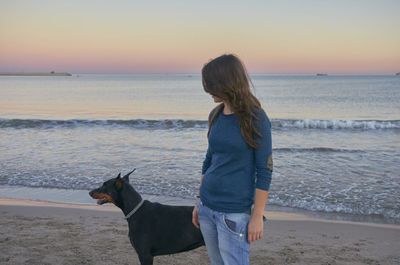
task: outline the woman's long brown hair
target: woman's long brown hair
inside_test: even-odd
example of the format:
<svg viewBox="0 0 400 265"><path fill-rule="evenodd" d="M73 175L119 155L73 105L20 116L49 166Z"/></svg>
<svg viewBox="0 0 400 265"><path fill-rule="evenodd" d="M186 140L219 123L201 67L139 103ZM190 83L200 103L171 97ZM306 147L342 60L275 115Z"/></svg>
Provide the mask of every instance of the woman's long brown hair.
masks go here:
<svg viewBox="0 0 400 265"><path fill-rule="evenodd" d="M230 54L218 57L205 64L202 70L202 82L205 91L227 102L238 119L241 133L248 145L252 148L258 148L257 144L254 138L254 133L261 137L261 135L254 126L253 118L259 119L254 113L254 109L260 109L261 105L257 98L251 93L248 74L243 64L235 55ZM212 125L219 112L221 111L224 105L223 102L213 110L209 123L208 136Z"/></svg>

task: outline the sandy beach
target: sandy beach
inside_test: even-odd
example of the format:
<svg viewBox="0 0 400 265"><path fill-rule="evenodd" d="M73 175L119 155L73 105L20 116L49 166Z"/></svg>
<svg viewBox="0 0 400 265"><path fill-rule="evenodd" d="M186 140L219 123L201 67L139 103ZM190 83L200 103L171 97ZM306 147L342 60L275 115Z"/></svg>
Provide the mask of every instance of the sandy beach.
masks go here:
<svg viewBox="0 0 400 265"><path fill-rule="evenodd" d="M115 207L108 205L104 206L58 203L2 198L0 202L0 246L1 250L0 259L0 264L139 264L137 256L128 239L128 228L121 211ZM250 264L396 264L400 264L400 225L395 225L334 221L312 218L298 214L278 212L265 212L268 219L266 224L263 238L251 245ZM205 248L201 247L195 250L180 254L156 257L154 264L209 264Z"/></svg>

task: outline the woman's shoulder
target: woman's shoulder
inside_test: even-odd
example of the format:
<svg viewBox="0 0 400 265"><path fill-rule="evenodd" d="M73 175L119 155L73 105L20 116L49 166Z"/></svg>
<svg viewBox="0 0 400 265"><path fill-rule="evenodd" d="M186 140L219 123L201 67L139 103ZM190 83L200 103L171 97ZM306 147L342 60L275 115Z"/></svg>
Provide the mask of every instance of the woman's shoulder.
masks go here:
<svg viewBox="0 0 400 265"><path fill-rule="evenodd" d="M265 111L261 108L255 108L254 110L253 108L253 113L255 116L253 119L254 124L257 129L266 128L271 127L271 123Z"/></svg>
<svg viewBox="0 0 400 265"><path fill-rule="evenodd" d="M260 108L253 108L253 113L257 119L265 120L269 120L267 115L263 108L259 107Z"/></svg>

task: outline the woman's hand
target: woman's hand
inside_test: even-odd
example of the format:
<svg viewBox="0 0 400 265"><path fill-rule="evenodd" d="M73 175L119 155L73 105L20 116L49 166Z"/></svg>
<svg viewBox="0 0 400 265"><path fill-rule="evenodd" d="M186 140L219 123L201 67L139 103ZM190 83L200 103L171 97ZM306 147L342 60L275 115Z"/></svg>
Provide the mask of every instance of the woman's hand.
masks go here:
<svg viewBox="0 0 400 265"><path fill-rule="evenodd" d="M195 226L196 227L199 229L199 221L198 212L197 203L194 207L192 214L192 222Z"/></svg>
<svg viewBox="0 0 400 265"><path fill-rule="evenodd" d="M263 234L263 215L254 215L254 212L253 215L252 215L248 225L248 242L251 243L257 240L262 238Z"/></svg>
<svg viewBox="0 0 400 265"><path fill-rule="evenodd" d="M268 196L268 191L256 188L255 193L255 200L253 212L250 220L248 226L248 242L250 243L262 238L263 234L263 216L266 203Z"/></svg>

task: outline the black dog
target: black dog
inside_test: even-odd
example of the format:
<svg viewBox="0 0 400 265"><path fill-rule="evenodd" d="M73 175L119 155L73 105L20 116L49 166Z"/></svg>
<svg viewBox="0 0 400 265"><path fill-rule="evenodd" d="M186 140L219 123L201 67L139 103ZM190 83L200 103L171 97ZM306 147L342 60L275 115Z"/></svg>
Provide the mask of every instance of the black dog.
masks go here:
<svg viewBox="0 0 400 265"><path fill-rule="evenodd" d="M205 244L200 230L195 227L192 222L192 215L193 207L189 206L170 206L143 200L139 193L129 184L129 176L135 169L122 178L120 173L117 177L104 182L100 188L90 191L90 196L95 199L98 199L97 204L112 203L122 210L128 222L130 242L135 249L142 265L152 265L154 256L178 253L194 249Z"/></svg>

